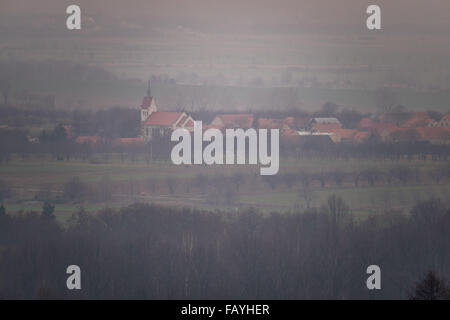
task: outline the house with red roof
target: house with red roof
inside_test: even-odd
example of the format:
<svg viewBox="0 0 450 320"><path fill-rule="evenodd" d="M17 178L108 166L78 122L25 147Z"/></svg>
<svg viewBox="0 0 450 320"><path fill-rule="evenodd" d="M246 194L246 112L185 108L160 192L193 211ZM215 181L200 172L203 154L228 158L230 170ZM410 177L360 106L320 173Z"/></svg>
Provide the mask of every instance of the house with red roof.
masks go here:
<svg viewBox="0 0 450 320"><path fill-rule="evenodd" d="M279 129L282 134L287 135L298 135L297 131L303 130L303 126L300 123L299 118L289 117L283 119L260 118L257 121L257 127L260 129Z"/></svg>
<svg viewBox="0 0 450 320"><path fill-rule="evenodd" d="M210 125L216 128L223 129L230 129L239 128L246 129L253 128L254 116L251 114L219 114L211 121Z"/></svg>
<svg viewBox="0 0 450 320"><path fill-rule="evenodd" d="M440 127L450 127L450 114L446 114L446 116L445 114L439 122L438 125Z"/></svg>
<svg viewBox="0 0 450 320"><path fill-rule="evenodd" d="M286 124L285 124L283 119L260 118L259 119L258 117L257 124L258 128L261 129L287 129L290 127Z"/></svg>
<svg viewBox="0 0 450 320"><path fill-rule="evenodd" d="M426 113L428 112L413 112L407 121L402 124L401 127L408 128L413 128L429 126L435 121Z"/></svg>
<svg viewBox="0 0 450 320"><path fill-rule="evenodd" d="M335 129L331 130L331 135L330 137L333 142L338 143L346 142L349 143L361 143L365 141L370 137L371 133L368 131L359 131L355 129L346 129L340 128L342 129Z"/></svg>
<svg viewBox="0 0 450 320"><path fill-rule="evenodd" d="M424 140L434 144L446 144L450 142L450 127L421 127L416 129L417 135L419 140Z"/></svg>
<svg viewBox="0 0 450 320"><path fill-rule="evenodd" d="M191 116L183 112L174 112L158 111L155 100L150 91L150 83L148 84L147 96L144 97L141 106L141 135L146 141L156 137L163 137L169 135L174 130L178 128L184 128L190 131L193 131L194 125L194 121Z"/></svg>
<svg viewBox="0 0 450 320"><path fill-rule="evenodd" d="M303 131L308 130L312 119L308 117L286 117L284 120L284 124L286 124L290 128L294 130Z"/></svg>
<svg viewBox="0 0 450 320"><path fill-rule="evenodd" d="M379 136L383 139L385 139L391 135L391 134L399 129L397 125L395 123L391 122L380 122L372 120L368 118L363 118L360 122L359 126L361 130L362 131L366 131L371 134L374 134Z"/></svg>
<svg viewBox="0 0 450 320"><path fill-rule="evenodd" d="M376 134L380 136L382 140L387 140L392 134L405 131L409 128L399 128L396 124L392 123L388 123L380 122L382 123L378 123L369 131L373 134Z"/></svg>
<svg viewBox="0 0 450 320"><path fill-rule="evenodd" d="M386 139L391 134L399 129L397 125L393 122L377 121L373 119L366 117L360 120L358 127L361 131L364 131L370 133L366 136L370 136L370 134L374 134L379 135L382 139Z"/></svg>
<svg viewBox="0 0 450 320"><path fill-rule="evenodd" d="M351 129L344 129L340 128L342 129L332 129L331 132L332 133L331 138L335 143L344 142L352 142L353 140L354 135L357 133L357 130Z"/></svg>
<svg viewBox="0 0 450 320"><path fill-rule="evenodd" d="M375 121L370 118L366 117L365 117L361 119L359 123L359 128L371 128L373 126L374 122Z"/></svg>

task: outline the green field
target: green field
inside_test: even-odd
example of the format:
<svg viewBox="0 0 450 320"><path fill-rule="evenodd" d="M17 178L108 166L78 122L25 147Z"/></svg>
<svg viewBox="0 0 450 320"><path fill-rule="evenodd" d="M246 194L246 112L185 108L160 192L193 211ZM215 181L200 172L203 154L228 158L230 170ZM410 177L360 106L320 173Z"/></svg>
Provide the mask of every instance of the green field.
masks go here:
<svg viewBox="0 0 450 320"><path fill-rule="evenodd" d="M429 172L447 163L432 161L398 161L386 160L382 161L370 160L285 159L281 162L279 174L313 173L337 170L348 173L375 167L385 173L393 166L405 166L420 172L421 180L409 182L405 184L395 183L389 185L380 180L372 186L366 183L362 183L356 187L350 179L341 186L336 186L331 179L323 187L316 181L312 181L307 192L298 184L290 188L280 181L273 190L260 178L258 166L176 166L167 162L154 162L148 165L144 161L139 159L134 162L120 162L117 155L109 155L106 162L93 164L80 161L55 161L48 158L22 160L17 157L7 164L0 165L0 179L12 185L13 195L4 201L8 212L32 211L40 212L43 202L41 194L46 191L57 208L55 212L60 222L67 223L70 219L71 215L82 208L89 212L95 212L105 207L119 208L137 201L167 205L194 207L209 209L227 209L238 210L249 207L254 207L266 212L276 211L287 212L293 211L302 212L309 206L318 207L324 204L329 196L333 194L341 196L347 203L354 214L364 216L370 213L381 213L393 210L407 212L417 200L439 197L445 201L450 193L450 181L443 180L438 183L429 178ZM78 177L94 190L100 190L107 185L112 188L112 197L105 201L89 198L78 201L69 201L63 197L64 184L74 177ZM221 199L225 197L222 193L214 194L215 186L221 184L221 177L231 177L239 173L245 177L237 195L231 203L214 202L210 199L215 196ZM215 179L202 190L196 183L196 178L200 175ZM167 184L171 178L175 189L170 191ZM99 159L104 157L98 154Z"/></svg>

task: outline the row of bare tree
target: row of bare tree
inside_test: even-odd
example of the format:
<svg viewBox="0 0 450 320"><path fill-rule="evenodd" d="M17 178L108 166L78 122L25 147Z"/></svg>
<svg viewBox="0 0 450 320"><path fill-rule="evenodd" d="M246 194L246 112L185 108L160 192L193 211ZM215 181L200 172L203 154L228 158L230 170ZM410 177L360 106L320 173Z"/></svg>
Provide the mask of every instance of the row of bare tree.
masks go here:
<svg viewBox="0 0 450 320"><path fill-rule="evenodd" d="M319 210L309 210L301 214L279 214L263 215L253 210L214 213L188 209L179 209L142 204L136 204L119 210L105 209L94 215L88 214L81 209L67 228L61 228L53 217L58 214L58 207L44 206L42 214L8 215L0 211L0 298L76 298L202 299L382 299L414 297L415 283L429 270L434 270L439 275L449 275L450 269L448 254L450 250L450 210L436 199L417 203L408 216L392 213L356 220L348 211L348 207L341 198L332 195ZM82 291L69 291L66 287L66 267L73 264L79 265L82 273ZM373 264L380 266L382 289L370 291L366 289L366 268Z"/></svg>

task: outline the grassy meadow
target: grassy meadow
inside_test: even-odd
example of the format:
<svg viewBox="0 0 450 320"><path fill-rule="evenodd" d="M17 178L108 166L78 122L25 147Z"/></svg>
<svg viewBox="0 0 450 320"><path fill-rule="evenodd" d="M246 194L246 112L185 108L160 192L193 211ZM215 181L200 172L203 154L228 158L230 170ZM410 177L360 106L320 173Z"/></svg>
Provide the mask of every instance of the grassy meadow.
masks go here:
<svg viewBox="0 0 450 320"><path fill-rule="evenodd" d="M282 158L277 178L300 173L314 174L338 170L349 175L368 168L376 168L384 174L392 167L404 166L419 174L418 180L411 179L406 183L393 182L389 185L382 177L373 185L360 181L357 186L351 178L347 177L339 187L330 176L323 185L313 178L306 190L296 179L291 186L279 180L273 188L259 175L259 166L242 165L238 166L206 166L200 165L176 166L168 162L157 161L148 164L139 158L134 161L121 161L118 155L96 155L96 161L56 161L46 157L41 158L23 159L15 156L9 163L0 165L0 179L9 183L12 188L12 196L4 202L8 212L33 211L40 212L44 199L50 199L55 205L56 216L63 223L67 223L72 215L82 208L89 212L95 212L105 207L118 208L137 201L142 202L217 210L226 209L239 210L243 208L253 207L267 213L272 211L285 212L302 212L308 208L321 207L332 193L341 196L346 202L354 214L362 217L372 213L381 213L394 210L407 212L417 200L439 197L445 201L450 191L450 183L444 180L437 182L430 178L430 172L447 163L434 161L383 160L303 159ZM69 200L64 197L64 185L74 177L79 177L90 189L89 193L98 192L112 193L106 198L92 198L88 195L81 200ZM225 179L232 181L238 174L243 177L239 187L228 181L231 188L235 191L232 199L227 203L212 200L214 197L224 199L224 192L221 188L215 189L219 185L225 185Z"/></svg>

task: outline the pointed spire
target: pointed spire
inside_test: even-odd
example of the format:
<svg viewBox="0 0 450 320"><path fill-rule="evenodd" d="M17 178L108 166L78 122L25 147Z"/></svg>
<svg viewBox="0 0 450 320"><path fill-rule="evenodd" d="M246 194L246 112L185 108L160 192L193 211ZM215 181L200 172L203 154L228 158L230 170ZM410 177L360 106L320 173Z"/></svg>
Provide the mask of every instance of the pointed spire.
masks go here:
<svg viewBox="0 0 450 320"><path fill-rule="evenodd" d="M150 80L148 80L148 84L147 95L149 97L151 97Z"/></svg>

